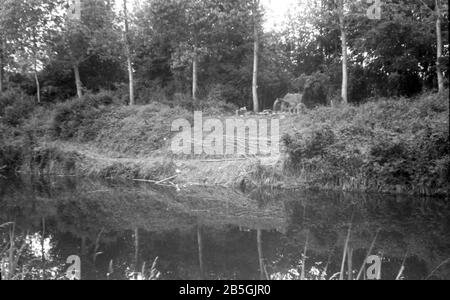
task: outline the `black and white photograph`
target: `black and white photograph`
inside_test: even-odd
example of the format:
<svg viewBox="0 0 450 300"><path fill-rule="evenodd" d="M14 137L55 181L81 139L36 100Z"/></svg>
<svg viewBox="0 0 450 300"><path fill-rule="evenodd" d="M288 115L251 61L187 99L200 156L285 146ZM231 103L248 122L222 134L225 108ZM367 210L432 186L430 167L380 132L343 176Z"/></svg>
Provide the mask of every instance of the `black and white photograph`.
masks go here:
<svg viewBox="0 0 450 300"><path fill-rule="evenodd" d="M0 0L0 281L155 281L148 289L177 297L211 298L247 296L253 298L274 297L290 289L300 294L298 281L450 281L450 225L449 62L449 2L442 0Z"/></svg>

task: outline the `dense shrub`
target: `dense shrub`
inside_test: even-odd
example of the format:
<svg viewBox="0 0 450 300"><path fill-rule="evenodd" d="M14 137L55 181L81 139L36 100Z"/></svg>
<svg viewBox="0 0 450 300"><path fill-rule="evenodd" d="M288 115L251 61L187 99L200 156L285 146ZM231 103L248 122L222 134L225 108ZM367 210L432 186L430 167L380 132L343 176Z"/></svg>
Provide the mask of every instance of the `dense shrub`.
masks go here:
<svg viewBox="0 0 450 300"><path fill-rule="evenodd" d="M163 149L170 140L172 135L171 128L172 122L177 119L186 119L192 122L193 114L190 112L180 107L170 108L172 107L159 103L154 103L144 106L122 107L109 111L102 115L96 122L96 124L108 124L97 131L97 136L94 142L100 148L116 152L140 156L146 156L154 154L155 151Z"/></svg>
<svg viewBox="0 0 450 300"><path fill-rule="evenodd" d="M321 156L325 153L326 149L334 143L335 137L334 133L329 126L325 125L317 125L315 126L295 133L293 136L287 135L284 136L283 141L287 148L291 156L292 161L293 165L305 159L309 159L317 156Z"/></svg>
<svg viewBox="0 0 450 300"><path fill-rule="evenodd" d="M160 103L174 107L181 107L187 110L192 111L194 110L194 102L191 95L190 95L183 93L175 93L172 98L172 99L166 102L160 102Z"/></svg>
<svg viewBox="0 0 450 300"><path fill-rule="evenodd" d="M319 106L323 106L327 105L329 101L328 99L330 87L329 84L330 79L325 73L317 72L310 75L303 75L298 78L294 79L291 84L294 91L298 93L303 93L303 101L305 105L309 108L313 108Z"/></svg>
<svg viewBox="0 0 450 300"><path fill-rule="evenodd" d="M0 146L0 168L2 172L9 172L14 171L15 168L18 167L21 161L22 155L21 151L17 148L12 146L13 145L4 145Z"/></svg>
<svg viewBox="0 0 450 300"><path fill-rule="evenodd" d="M13 104L18 97L19 95L18 91L14 90L6 90L8 91L3 91L0 95L0 116L3 116L6 108Z"/></svg>
<svg viewBox="0 0 450 300"><path fill-rule="evenodd" d="M230 102L229 101L233 94L228 85L217 84L210 87L208 92L206 96L198 101L194 104L194 109L202 112L206 115L215 115L230 114L234 114L238 108L238 107Z"/></svg>
<svg viewBox="0 0 450 300"><path fill-rule="evenodd" d="M86 95L80 99L75 99L58 105L55 109L51 126L51 130L55 138L65 140L74 138L82 142L91 141L97 136L99 129L101 125L98 121L102 114L107 111L106 106L112 104L114 101L112 97L106 93L101 93L94 95Z"/></svg>
<svg viewBox="0 0 450 300"><path fill-rule="evenodd" d="M289 155L287 170L301 176L312 184L323 187L332 187L350 189L360 189L389 192L411 192L423 194L447 194L449 177L449 123L448 119L449 109L448 97L429 94L415 99L381 100L365 104L359 107L319 108L302 117L300 130L291 132L283 138Z"/></svg>
<svg viewBox="0 0 450 300"><path fill-rule="evenodd" d="M145 85L138 82L136 91L137 103L141 105L146 105L154 102L158 102L162 103L169 104L170 100L169 94L166 88L161 87L161 85L157 82L154 83L152 82ZM128 99L128 94L127 97Z"/></svg>
<svg viewBox="0 0 450 300"><path fill-rule="evenodd" d="M211 86L208 90L209 91L207 97L208 100L214 102L233 103L233 102L236 98L240 97L239 92L233 86L226 84L216 84Z"/></svg>
<svg viewBox="0 0 450 300"><path fill-rule="evenodd" d="M17 167L19 167L22 161L24 154L27 150L29 143L27 143L27 137L24 133L20 128L12 127L6 124L0 122L0 168L2 172L8 172L16 170Z"/></svg>
<svg viewBox="0 0 450 300"><path fill-rule="evenodd" d="M19 90L12 89L4 92L0 96L0 117L5 124L12 126L18 126L22 121L28 117L34 109L35 106L34 99L23 92Z"/></svg>

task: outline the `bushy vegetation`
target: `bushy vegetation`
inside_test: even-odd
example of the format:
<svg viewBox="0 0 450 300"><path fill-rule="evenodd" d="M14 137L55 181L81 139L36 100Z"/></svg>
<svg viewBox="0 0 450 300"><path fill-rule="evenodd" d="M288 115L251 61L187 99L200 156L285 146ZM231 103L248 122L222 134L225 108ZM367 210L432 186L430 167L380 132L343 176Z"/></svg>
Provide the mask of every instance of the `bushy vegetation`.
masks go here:
<svg viewBox="0 0 450 300"><path fill-rule="evenodd" d="M448 194L448 183L450 179L449 132L449 106L448 95L440 96L428 94L414 99L378 100L356 107L322 108L310 112L301 119L297 130L284 136L290 160L285 164L288 171L308 181L312 186L353 190L366 190L390 192L412 192L424 194Z"/></svg>
<svg viewBox="0 0 450 300"><path fill-rule="evenodd" d="M423 194L448 194L450 153L449 144L449 101L447 95L425 94L417 98L375 99L359 106L318 107L290 121L294 126L289 126L283 139L288 155L283 176L270 169L265 177L271 182L283 180L281 176L296 177L308 186L322 188L392 192L411 192ZM72 170L78 156L74 154L65 162L65 155L57 151L58 143L68 143L76 146L69 151L77 151L77 145L90 148L104 158L159 158L167 156L167 151L172 135L170 128L173 120L181 118L192 121L192 111L180 106L171 106L155 102L147 105L130 107L115 105L121 100L114 93L106 92L85 95L82 99L76 99L50 106L36 106L32 99L18 91L9 91L0 98L0 167L6 166L3 171L14 171L25 164L42 173L48 166L48 160L52 160L63 169ZM236 107L225 103L222 87L211 90L209 97L195 103L210 115L231 115ZM134 164L129 171L125 162L108 164L107 168L99 171L99 175L124 174L138 174L145 177L143 171ZM41 146L49 143L53 146L46 148Z"/></svg>
<svg viewBox="0 0 450 300"><path fill-rule="evenodd" d="M110 93L102 92L97 94L89 94L80 99L75 99L55 106L51 123L50 130L53 139L67 141L90 144L107 151L135 155L149 155L165 147L171 136L170 129L173 120L181 118L190 120L193 116L191 112L179 106L173 107L157 102L141 106L127 107L116 105L118 98Z"/></svg>
<svg viewBox="0 0 450 300"><path fill-rule="evenodd" d="M22 121L27 118L34 109L34 104L35 100L30 96L26 94L21 90L13 89L6 92L0 93L0 118L1 122L7 125L14 126L20 125Z"/></svg>
<svg viewBox="0 0 450 300"><path fill-rule="evenodd" d="M51 127L52 132L54 137L62 140L75 139L81 142L91 141L95 138L101 125L98 121L102 114L107 112L108 110L107 106L113 104L113 98L109 95L105 93L100 93L95 95L86 95L80 99L76 99L63 103L57 105L55 109Z"/></svg>
<svg viewBox="0 0 450 300"><path fill-rule="evenodd" d="M180 107L172 107L158 103L153 103L145 106L127 107L118 107L102 115L95 123L100 127L97 131L97 137L92 141L97 147L117 152L136 156L140 156L144 155L148 157L158 150L162 150L170 140L171 136L170 132L172 121L180 118L192 120L192 113Z"/></svg>
<svg viewBox="0 0 450 300"><path fill-rule="evenodd" d="M208 115L233 114L239 107L232 103L233 97L235 96L235 92L233 88L226 85L219 84L211 87L206 97L194 106L195 110L201 111Z"/></svg>

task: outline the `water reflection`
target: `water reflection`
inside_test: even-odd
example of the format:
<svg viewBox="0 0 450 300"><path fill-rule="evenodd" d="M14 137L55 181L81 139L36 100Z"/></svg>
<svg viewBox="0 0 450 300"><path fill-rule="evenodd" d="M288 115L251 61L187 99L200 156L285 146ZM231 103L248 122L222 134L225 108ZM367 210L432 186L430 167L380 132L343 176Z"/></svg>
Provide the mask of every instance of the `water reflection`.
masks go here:
<svg viewBox="0 0 450 300"><path fill-rule="evenodd" d="M82 279L269 279L275 280L365 279L367 269L361 265L370 253L382 257L381 279L425 279L431 274L431 279L450 279L450 265L443 264L450 256L450 208L447 200L377 195L289 191L269 191L259 190L246 194L228 189L195 187L180 191L127 182L111 182L80 180L74 178L20 179L0 180L0 223L15 222L0 229L0 246L3 276L14 273L13 279L63 279L67 268L66 259L72 255L80 256L82 263ZM16 264L10 258L11 243L15 246L13 256L21 254Z"/></svg>

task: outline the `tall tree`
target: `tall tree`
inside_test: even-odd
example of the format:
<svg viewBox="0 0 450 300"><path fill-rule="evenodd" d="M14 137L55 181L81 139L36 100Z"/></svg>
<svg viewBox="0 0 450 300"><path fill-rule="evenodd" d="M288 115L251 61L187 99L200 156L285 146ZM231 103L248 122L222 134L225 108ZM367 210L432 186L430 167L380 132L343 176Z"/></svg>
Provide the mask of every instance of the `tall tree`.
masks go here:
<svg viewBox="0 0 450 300"><path fill-rule="evenodd" d="M14 19L17 20L16 25L17 34L11 39L14 45L16 61L20 66L24 72L29 72L33 74L34 79L36 86L36 94L37 102L41 103L41 86L39 78L39 72L47 59L48 48L49 48L48 42L50 38L55 32L56 26L61 20L57 15L53 15L55 8L62 3L61 1L47 0L23 0L21 1L14 1L13 7L10 7L10 13L14 14Z"/></svg>
<svg viewBox="0 0 450 300"><path fill-rule="evenodd" d="M253 73L252 88L253 104L253 108L254 112L259 112L260 108L258 94L258 78L259 56L259 49L260 45L259 34L260 19L259 14L259 9L260 5L259 0L253 0L252 15L253 22L254 42L253 65Z"/></svg>
<svg viewBox="0 0 450 300"><path fill-rule="evenodd" d="M5 63L4 54L6 46L4 38L4 37L1 32L0 35L0 96L3 92L4 88L4 65Z"/></svg>
<svg viewBox="0 0 450 300"><path fill-rule="evenodd" d="M348 51L347 38L345 18L345 5L344 0L338 0L337 15L338 13L340 31L341 35L342 60L342 81L341 96L343 104L348 104Z"/></svg>
<svg viewBox="0 0 450 300"><path fill-rule="evenodd" d="M192 98L195 103L198 99L198 93L199 63L200 57L208 52L208 40L210 33L209 31L217 17L213 1L195 0L191 0L189 1L184 1L184 8L185 14L184 18L187 31L187 38L188 36L187 45L191 49L192 63Z"/></svg>
<svg viewBox="0 0 450 300"><path fill-rule="evenodd" d="M350 15L361 15L362 11L356 14L352 10L356 4L346 0L317 0L309 4L303 13L309 14L307 16L308 22L315 27L308 29L313 32L307 42L308 44L307 49L299 50L305 52L312 51L316 53L312 55L316 64L316 69L327 72L331 72L330 76L333 81L333 91L340 84L340 94L341 102L345 104L349 103L349 80L350 58L349 49L351 45L349 42L351 37L349 35Z"/></svg>
<svg viewBox="0 0 450 300"><path fill-rule="evenodd" d="M442 4L440 0L434 0L434 9L426 3L426 0L419 0L425 8L429 10L433 16L434 20L435 20L436 42L437 55L436 56L436 72L438 84L438 89L439 93L443 93L445 89L444 82L444 78L441 61L443 57L443 50L442 27Z"/></svg>
<svg viewBox="0 0 450 300"><path fill-rule="evenodd" d="M70 11L69 14L72 14L69 18L67 26L68 26L67 38L68 38L67 44L69 53L69 57L70 55L74 74L76 90L78 98L81 98L83 95L82 83L79 69L81 61L83 54L81 50L79 54L73 51L73 48L77 48L76 45L77 42L73 43L72 38L74 38L81 42L82 36L81 32L79 33L75 32L78 26L81 26L82 6L81 7L82 1L73 1L71 6L69 8Z"/></svg>
<svg viewBox="0 0 450 300"><path fill-rule="evenodd" d="M80 99L83 95L83 87L80 70L80 66L92 57L96 56L102 60L106 60L117 57L119 52L118 45L120 45L120 30L114 20L115 17L112 5L110 1L86 0L81 2L80 12L75 14L76 18L68 18L65 26L61 29L61 33L56 43L57 52L61 60L70 65L73 70L77 95Z"/></svg>
<svg viewBox="0 0 450 300"><path fill-rule="evenodd" d="M123 0L124 23L125 30L124 35L125 50L127 59L127 65L129 81L129 105L131 106L135 105L134 90L134 73L132 61L132 56L130 47L129 26L128 14L127 5L127 0Z"/></svg>
<svg viewBox="0 0 450 300"><path fill-rule="evenodd" d="M435 0L435 6L436 24L437 46L437 54L436 69L438 81L438 87L439 93L443 93L445 88L444 87L444 77L443 75L441 63L442 55L443 44L442 39L442 24L441 17L442 19L441 10L441 5L440 0Z"/></svg>
<svg viewBox="0 0 450 300"><path fill-rule="evenodd" d="M194 43L192 57L192 97L194 102L198 101L197 100L198 92L198 62L199 58L197 42Z"/></svg>
<svg viewBox="0 0 450 300"><path fill-rule="evenodd" d="M224 5L215 0L155 0L150 3L154 25L158 30L159 38L167 38L171 40L172 56L172 70L188 69L192 71L189 77L191 77L192 97L195 103L198 99L198 94L200 73L202 60L210 53L213 46L212 40L218 25L218 21Z"/></svg>
<svg viewBox="0 0 450 300"><path fill-rule="evenodd" d="M5 75L6 55L7 51L6 46L6 41L8 30L8 14L7 5L11 2L8 0L0 0L0 95L4 89Z"/></svg>

